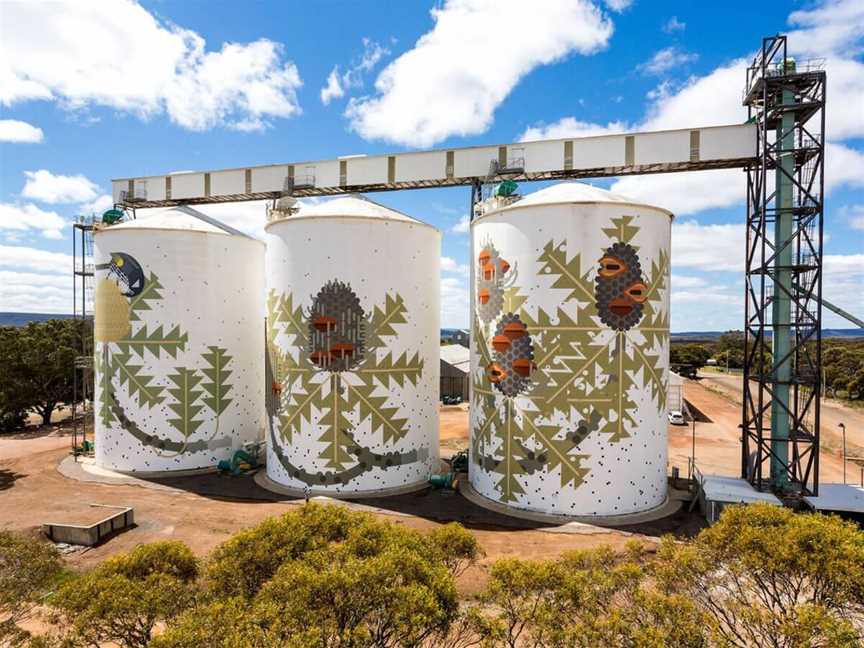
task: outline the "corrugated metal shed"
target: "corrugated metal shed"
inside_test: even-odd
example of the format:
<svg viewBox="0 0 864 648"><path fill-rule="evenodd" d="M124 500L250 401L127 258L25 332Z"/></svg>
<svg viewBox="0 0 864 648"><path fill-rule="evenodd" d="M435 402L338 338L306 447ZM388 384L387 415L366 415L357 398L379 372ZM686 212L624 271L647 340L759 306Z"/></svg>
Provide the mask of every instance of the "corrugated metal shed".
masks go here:
<svg viewBox="0 0 864 648"><path fill-rule="evenodd" d="M440 357L443 362L467 375L470 370L470 354L469 349L459 344L444 345L440 347Z"/></svg>

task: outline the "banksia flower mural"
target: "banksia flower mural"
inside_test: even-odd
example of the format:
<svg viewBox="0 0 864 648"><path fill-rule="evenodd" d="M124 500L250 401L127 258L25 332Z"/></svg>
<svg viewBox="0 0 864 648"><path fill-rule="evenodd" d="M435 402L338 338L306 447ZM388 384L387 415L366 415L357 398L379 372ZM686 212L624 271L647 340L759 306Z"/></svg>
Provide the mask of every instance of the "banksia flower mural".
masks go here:
<svg viewBox="0 0 864 648"><path fill-rule="evenodd" d="M307 317L308 325L309 359L319 368L332 372L346 371L355 367L362 362L364 352L365 318L358 298L348 285L341 282L333 281L327 283L314 298L312 307Z"/></svg>
<svg viewBox="0 0 864 648"><path fill-rule="evenodd" d="M263 346L263 244L248 237L228 233L185 212L169 210L153 217L97 228L94 235L95 297L94 301L95 439L96 464L122 472L153 472L215 468L219 460L229 458L233 450L257 439L263 431L263 358L259 351Z"/></svg>
<svg viewBox="0 0 864 648"><path fill-rule="evenodd" d="M234 401L229 395L234 389L232 364L234 359L226 347L190 339L189 333L178 324L165 323L155 312L155 306L163 300L165 288L157 275L151 272L146 279L142 275L133 282L139 289L124 296L125 284L112 268L98 280L95 304L95 357L97 396L97 444L107 444L109 435L118 447L112 450L119 452L124 445L117 433L129 437L122 456L141 455L140 448L147 448L155 460L179 459L183 468L189 460L206 466L212 462L207 457L198 462L191 454L226 454L237 442L233 425L225 426L222 420ZM131 255L112 253L112 258L123 258L123 267L141 267ZM142 458L138 470L145 471L160 464ZM106 265L97 266L97 272L106 270Z"/></svg>
<svg viewBox="0 0 864 648"><path fill-rule="evenodd" d="M471 484L481 495L517 507L570 515L612 515L659 506L665 496L665 420L669 338L668 334L669 214L650 208L623 215L614 204L600 203L602 214L573 215L574 206L563 204L533 206L531 215L521 213L508 220L507 208L479 218L472 226L475 243L475 309L472 334ZM505 272L484 273L483 267L506 258ZM500 296L496 308L488 308L494 295ZM542 233L549 230L561 232L552 239ZM511 235L518 224L519 236Z"/></svg>
<svg viewBox="0 0 864 648"><path fill-rule="evenodd" d="M602 322L619 331L627 330L639 322L643 313L643 305L647 297L647 287L643 281L641 266L635 249L627 243L617 242L607 249L599 263L599 269L595 281L597 304L597 309Z"/></svg>
<svg viewBox="0 0 864 648"><path fill-rule="evenodd" d="M365 313L349 283L329 281L311 299L312 306L306 311L294 302L293 295L271 292L268 300L269 348L274 389L280 394L267 414L278 419L279 438L274 438L271 447L291 477L310 486L344 486L360 475L375 469L384 469L425 459L424 453L415 449L407 452L375 452L357 442L354 432L361 425L368 428L382 446L394 446L408 433L408 418L390 395L390 390L416 386L424 371L424 363L418 352L394 354L387 351L387 344L408 321L403 298L397 294L386 294L382 304ZM313 428L320 451L304 466L292 461L281 449L282 444L302 444ZM293 347L302 351L296 356L282 351L276 340L281 334L293 338Z"/></svg>
<svg viewBox="0 0 864 648"><path fill-rule="evenodd" d="M295 212L273 211L266 227L267 323L268 349L268 456L265 486L291 491L353 496L426 488L430 474L438 469L439 312L440 234L435 228L357 194L300 206Z"/></svg>

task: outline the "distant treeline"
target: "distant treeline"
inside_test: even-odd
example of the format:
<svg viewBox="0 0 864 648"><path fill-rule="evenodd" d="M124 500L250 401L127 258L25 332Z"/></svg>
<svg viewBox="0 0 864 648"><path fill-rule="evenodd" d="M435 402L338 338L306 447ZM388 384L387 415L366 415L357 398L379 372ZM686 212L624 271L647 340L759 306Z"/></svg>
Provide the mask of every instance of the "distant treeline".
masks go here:
<svg viewBox="0 0 864 648"><path fill-rule="evenodd" d="M26 325L31 322L42 322L54 319L70 319L74 316L70 314L27 313L13 312L0 312L0 327L7 326L21 327Z"/></svg>
<svg viewBox="0 0 864 648"><path fill-rule="evenodd" d="M853 338L836 337L823 340L822 359L822 371L826 394L830 397L852 400L864 399L864 338ZM705 366L712 360L718 367L739 370L743 368L745 347L743 333L739 331L730 331L719 336L716 341L688 341L678 342L673 339L670 357L670 364L674 370L686 376L694 376L699 369ZM766 353L765 363L768 367L771 359Z"/></svg>

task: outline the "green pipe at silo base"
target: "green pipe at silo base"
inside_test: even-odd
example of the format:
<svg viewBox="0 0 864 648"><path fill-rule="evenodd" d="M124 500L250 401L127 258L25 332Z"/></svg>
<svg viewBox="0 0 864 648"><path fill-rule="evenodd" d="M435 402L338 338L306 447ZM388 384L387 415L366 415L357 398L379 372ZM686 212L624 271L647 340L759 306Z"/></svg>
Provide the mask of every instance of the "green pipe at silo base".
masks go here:
<svg viewBox="0 0 864 648"><path fill-rule="evenodd" d="M771 481L775 488L786 490L789 485L787 470L789 460L790 414L790 382L792 374L792 357L788 355L791 348L791 316L792 266L794 262L795 249L791 240L794 227L792 176L794 172L794 126L796 115L794 111L784 111L777 132L779 158L776 171L776 218L774 232L774 246L778 252L775 258L772 316L772 361L775 365L773 379L774 387L771 405ZM782 105L787 106L795 102L794 93L784 89L782 96ZM784 73L795 73L794 61L787 59L784 63Z"/></svg>

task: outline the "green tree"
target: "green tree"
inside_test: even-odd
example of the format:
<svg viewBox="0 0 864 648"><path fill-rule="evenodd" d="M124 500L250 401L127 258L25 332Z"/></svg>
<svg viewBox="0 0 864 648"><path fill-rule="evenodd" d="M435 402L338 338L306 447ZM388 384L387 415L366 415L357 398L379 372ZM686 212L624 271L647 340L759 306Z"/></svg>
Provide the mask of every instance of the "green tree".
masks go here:
<svg viewBox="0 0 864 648"><path fill-rule="evenodd" d="M110 641L126 648L142 648L150 643L154 629L158 623L171 620L193 604L195 600L195 580L198 575L198 563L188 547L181 542L168 541L141 545L131 552L108 559L93 571L81 575L64 584L52 599L58 618L69 630L68 636L81 643L96 647Z"/></svg>
<svg viewBox="0 0 864 648"><path fill-rule="evenodd" d="M24 327L0 327L0 432L23 427L27 411L34 410L42 417L43 424L50 423L51 415L59 404L73 402L74 366L75 358L81 354L83 336L92 334L87 322L71 319L57 319L40 322L32 322ZM84 375L77 369L82 380Z"/></svg>
<svg viewBox="0 0 864 648"><path fill-rule="evenodd" d="M691 543L677 543L671 538L665 539L658 553L658 562L655 574L661 591L684 596L700 609L714 645L742 647L860 646L864 638L860 633L864 619L864 534L853 524L832 516L795 513L789 509L764 504L726 508L717 524L705 530Z"/></svg>
<svg viewBox="0 0 864 648"><path fill-rule="evenodd" d="M25 382L23 378L27 372L26 364L24 359L21 329L17 327L0 327L0 433L12 431L23 427L26 421L27 412L32 402L29 383Z"/></svg>
<svg viewBox="0 0 864 648"><path fill-rule="evenodd" d="M739 369L743 367L745 351L745 340L743 332L739 331L728 331L721 335L716 344L717 350L716 358L719 365L731 368Z"/></svg>
<svg viewBox="0 0 864 648"><path fill-rule="evenodd" d="M214 551L204 573L208 599L175 620L154 643L154 647L280 645L322 647L374 646L378 647L417 646L432 641L445 646L454 620L460 619L453 575L464 571L480 553L474 536L457 525L445 525L426 535L342 507L308 504L279 518L270 519L229 539ZM223 618L228 609L232 619Z"/></svg>
<svg viewBox="0 0 864 648"><path fill-rule="evenodd" d="M846 383L846 389L848 396L851 400L858 400L864 398L864 367L857 370Z"/></svg>
<svg viewBox="0 0 864 648"><path fill-rule="evenodd" d="M71 403L73 396L74 366L75 358L82 353L82 336L89 333L89 326L85 321L74 319L56 319L42 322L32 322L22 329L20 342L23 359L26 368L21 378L27 386L30 397L30 405L42 418L43 424L48 424L55 408L62 403Z"/></svg>
<svg viewBox="0 0 864 648"><path fill-rule="evenodd" d="M711 350L705 346L697 343L690 343L688 344L672 344L670 351L670 363L673 369L689 377L695 377L699 369L703 367L711 356Z"/></svg>
<svg viewBox="0 0 864 648"><path fill-rule="evenodd" d="M0 620L0 645L13 645L17 642L22 642L28 637L28 633L18 627L18 623L30 617L36 605L40 604L51 588L55 586L62 571L62 564L59 554L54 546L21 534L9 531L0 531Z"/></svg>

